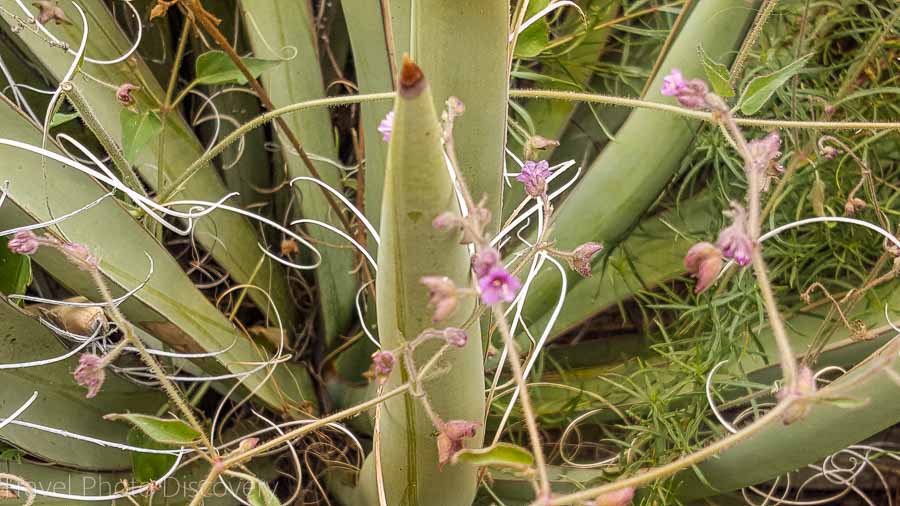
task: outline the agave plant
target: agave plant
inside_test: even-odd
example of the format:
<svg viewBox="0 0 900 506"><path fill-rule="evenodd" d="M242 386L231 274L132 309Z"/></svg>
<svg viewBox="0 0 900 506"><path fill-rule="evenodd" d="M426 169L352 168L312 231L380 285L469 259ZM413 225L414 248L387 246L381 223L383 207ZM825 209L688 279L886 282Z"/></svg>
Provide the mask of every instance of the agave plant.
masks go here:
<svg viewBox="0 0 900 506"><path fill-rule="evenodd" d="M0 68L7 83L0 105L0 238L0 461L0 504L227 504L466 505L475 504L594 505L722 503L755 495L800 504L817 479L841 485L833 500L862 491L855 480L891 447L863 442L900 421L897 325L900 242L897 237L900 111L895 102L897 9L889 3L820 4L799 1L437 0L114 0L0 1ZM780 477L804 467L816 473L797 489ZM858 458L854 467L835 466L843 451Z"/></svg>

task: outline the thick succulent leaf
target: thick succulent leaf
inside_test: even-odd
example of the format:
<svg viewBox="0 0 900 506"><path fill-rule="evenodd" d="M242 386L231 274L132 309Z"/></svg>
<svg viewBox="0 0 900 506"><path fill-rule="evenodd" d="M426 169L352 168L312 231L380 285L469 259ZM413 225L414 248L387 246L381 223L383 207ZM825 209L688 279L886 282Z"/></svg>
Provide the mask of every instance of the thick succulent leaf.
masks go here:
<svg viewBox="0 0 900 506"><path fill-rule="evenodd" d="M133 413L125 414L110 414L105 416L105 420L128 422L142 431L153 440L159 443L177 445L190 445L196 442L201 438L201 434L184 421L177 419L165 419L153 416Z"/></svg>
<svg viewBox="0 0 900 506"><path fill-rule="evenodd" d="M126 441L127 427L102 420L103 415L113 411L154 412L165 402L165 397L157 391L130 383L109 373L100 393L92 399L85 399L86 390L75 384L72 374L78 363L78 356L43 366L20 369L0 369L0 417L6 417L31 397L33 392L38 392L38 398L18 419L101 439L122 443ZM30 454L74 468L112 470L122 470L130 468L130 455L125 451L100 446L12 424L0 429L0 439L21 448ZM36 319L8 303L5 299L0 299L0 365L36 361L63 355L68 351L51 331Z"/></svg>
<svg viewBox="0 0 900 506"><path fill-rule="evenodd" d="M214 359L206 359L198 364L212 374L245 372L254 368L247 363L262 360L264 355L221 314L194 285L171 255L124 208L110 197L93 207L60 223L58 227L65 238L83 244L100 257L100 269L113 287L115 297L141 284L149 270L148 254L153 260L153 272L145 286L120 306L129 320L179 351L213 351L229 349ZM107 192L98 183L83 173L54 161L47 160L42 172L40 155L8 146L0 146L5 163L0 166L0 180L10 180L9 196L0 214L0 230L44 221L73 211L101 198ZM279 409L288 405L315 400L308 377L294 378L282 365L275 373L271 381L256 394L271 406ZM96 289L88 274L74 267L56 252L40 250L33 259L74 293L96 298ZM41 131L16 112L7 100L0 101L0 120L5 125L4 136L29 144L40 144ZM261 371L248 378L246 385L251 388L259 384L267 372ZM48 201L54 214L48 212Z"/></svg>
<svg viewBox="0 0 900 506"><path fill-rule="evenodd" d="M572 249L587 241L596 241L610 246L624 235L641 217L677 171L699 125L676 116L649 110L635 110L616 135L616 142L609 144L588 169L582 180L557 209L554 239L559 248ZM701 44L719 61L724 61L741 42L755 11L742 0L710 0L694 4L692 11L662 64L660 73L654 77L646 100L669 102L659 91L664 75L674 68L680 68L688 78L703 76L702 65L695 48ZM556 271L548 271L536 278L532 284L524 313L534 319L548 312L557 298L561 281ZM577 274L569 274L570 287L574 289ZM657 140L648 144L647 139Z"/></svg>
<svg viewBox="0 0 900 506"><path fill-rule="evenodd" d="M455 96L465 104L466 113L456 120L454 128L454 143L460 169L475 200L487 197L486 207L492 213L495 232L500 221L503 192L502 178L505 156L509 71L508 52L508 33L510 5L509 0L416 0L413 32L414 42L413 55L430 81L436 110L443 111L448 97Z"/></svg>
<svg viewBox="0 0 900 506"><path fill-rule="evenodd" d="M359 93L373 93L393 89L394 81L383 20L384 14L380 3L367 0L342 0L343 11L346 21L354 56L354 65ZM393 107L388 101L361 104L361 128L363 133L365 154L365 186L364 190L365 206L365 214L374 225L380 223L381 206L384 183L384 177L387 149L387 144L376 129L379 123ZM403 4L408 2L390 2ZM374 250L372 242L369 247Z"/></svg>
<svg viewBox="0 0 900 506"><path fill-rule="evenodd" d="M249 221L233 213L216 212L197 222L195 236L199 243L211 251L214 258L235 280L242 283L251 282L268 290L287 324L294 319L294 309L289 297L283 267L272 260L269 267L262 269L253 278L253 271L260 258L257 235ZM166 115L161 134L147 142L136 158L137 170L148 184L158 190L159 176L156 167L161 165L166 181L172 181L205 150L182 117L176 113ZM141 112L159 109L166 93L140 56L135 54L123 62L111 65L101 65L84 62L84 71L105 82L117 85L128 82L142 86L133 93ZM132 46L102 0L85 0L78 3L87 15L89 32L86 54L94 59L112 59L126 53ZM97 116L114 140L124 147L125 138L120 121L121 107L115 97L115 91L90 79L76 77L75 83L87 99ZM71 63L72 57L58 48L49 46L45 40L26 29L13 34L7 17L3 17L0 26L11 38L33 54L33 61L40 64L56 79L61 79ZM212 166L208 165L190 179L176 198L216 201L228 193ZM58 37L76 48L81 39L80 17L71 2L61 2L60 6L74 25L49 25L48 29ZM268 299L257 290L250 290L247 295L264 311L269 311ZM0 0L0 4L12 12L21 12L13 0Z"/></svg>
<svg viewBox="0 0 900 506"><path fill-rule="evenodd" d="M251 44L258 58L291 58L264 74L262 80L275 107L279 107L307 100L325 97L325 91L319 64L318 46L309 0L243 0L241 4ZM316 270L320 309L322 313L325 337L329 342L345 329L353 315L356 281L351 273L355 265L355 254L353 249L323 247L322 265ZM337 156L329 112L324 109L314 109L292 114L284 119L299 139L307 153L336 161ZM319 220L340 227L340 223L321 191L310 183L300 183L297 195L300 213L304 218ZM311 175L283 133L279 132L279 143L290 177ZM336 189L341 190L340 174L336 167L326 162L312 161L325 182ZM311 224L308 233L317 241L326 244L344 241L333 233Z"/></svg>
<svg viewBox="0 0 900 506"><path fill-rule="evenodd" d="M422 80L400 88L395 108L394 130L389 149L381 227L381 243L378 254L377 307L380 340L384 349L394 349L415 338L421 331L434 326L427 290L420 282L422 276L443 275L454 280L459 287L471 284L468 252L455 235L435 230L431 225L432 218L444 212L458 212L453 186L444 164L440 128L429 89ZM435 428L421 405L408 395L388 400L383 407L381 421L381 455L388 504L426 504L438 506L470 503L475 494L475 468L471 466L447 466L440 470ZM450 348L443 357L448 369L424 386L434 410L443 420L480 420L484 411L483 371L480 327L473 324L467 331L470 342L463 348ZM375 475L375 460L371 454L365 462L358 488L359 496L354 504L378 504ZM461 326L473 309L475 301L463 299L453 315L441 322L442 326ZM430 341L417 349L415 358L420 367L441 345ZM406 381L399 370L390 376L384 388L390 390ZM480 446L483 435L480 430L476 436L467 440L467 445Z"/></svg>

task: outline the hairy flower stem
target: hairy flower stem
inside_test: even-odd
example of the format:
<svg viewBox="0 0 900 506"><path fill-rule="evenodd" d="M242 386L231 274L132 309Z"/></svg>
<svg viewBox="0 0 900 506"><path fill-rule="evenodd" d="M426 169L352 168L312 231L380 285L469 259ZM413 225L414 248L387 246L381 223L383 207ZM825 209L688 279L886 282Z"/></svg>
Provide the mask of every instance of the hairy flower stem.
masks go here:
<svg viewBox="0 0 900 506"><path fill-rule="evenodd" d="M146 192L131 164L125 158L122 150L107 130L98 119L93 109L86 98L72 81L67 81L60 84L60 88L78 113L83 122L95 136L108 155L121 176L124 184L141 195L147 196Z"/></svg>
<svg viewBox="0 0 900 506"><path fill-rule="evenodd" d="M149 354L145 346L135 334L131 323L127 320L113 301L109 287L99 269L90 269L92 278L109 310L110 318L114 321L124 334L123 342L131 343L138 351L140 358L150 369L163 388L170 399L178 408L186 418L188 423L200 434L203 445L207 447L209 451L215 454L216 450L210 441L203 426L197 419L193 411L182 396L178 388L167 378L165 373L153 356Z"/></svg>
<svg viewBox="0 0 900 506"><path fill-rule="evenodd" d="M200 506L202 505L207 494L214 485L221 473L221 471L214 467L210 473L202 483L197 492L190 502L189 506Z"/></svg>
<svg viewBox="0 0 900 506"><path fill-rule="evenodd" d="M276 109L265 89L248 68L229 41L217 27L217 21L202 5L201 0L192 0L182 3L190 12L204 29L226 53L245 77L260 100L267 109L271 111ZM324 180L306 152L298 138L282 118L278 117L275 121L281 131L287 138L293 148L298 154L312 177L318 180ZM326 200L340 221L345 230L352 231L351 227L347 217L333 195L323 188L319 187Z"/></svg>
<svg viewBox="0 0 900 506"><path fill-rule="evenodd" d="M516 343L511 334L509 326L506 320L502 304L497 304L492 307L494 317L497 321L497 327L503 338L505 346L508 351L508 360L515 380L520 393L519 398L522 408L534 457L540 485L541 496L548 497L551 491L540 435L522 367Z"/></svg>
<svg viewBox="0 0 900 506"><path fill-rule="evenodd" d="M797 375L797 365L783 321L777 306L771 285L759 240L761 233L760 213L761 209L761 193L759 177L763 175L754 165L753 157L748 144L739 127L733 119L730 112L721 112L721 118L732 137L745 163L745 167L748 178L748 193L747 197L749 209L748 224L750 238L753 244L751 251L751 259L759 288L767 311L774 338L779 350L780 360L785 385L793 385Z"/></svg>

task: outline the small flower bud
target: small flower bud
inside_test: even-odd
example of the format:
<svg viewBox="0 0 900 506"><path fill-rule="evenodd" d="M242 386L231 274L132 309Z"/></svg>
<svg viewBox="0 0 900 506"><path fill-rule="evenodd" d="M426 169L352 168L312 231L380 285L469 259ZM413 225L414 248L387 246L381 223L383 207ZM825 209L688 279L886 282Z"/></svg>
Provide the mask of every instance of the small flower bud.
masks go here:
<svg viewBox="0 0 900 506"><path fill-rule="evenodd" d="M291 238L281 240L280 247L281 255L285 257L291 257L299 253L300 251L299 245L297 241Z"/></svg>
<svg viewBox="0 0 900 506"><path fill-rule="evenodd" d="M443 330L443 334L448 344L458 348L462 348L468 343L468 336L466 332L459 328L449 327Z"/></svg>
<svg viewBox="0 0 900 506"><path fill-rule="evenodd" d="M763 174L781 155L780 149L781 143L780 136L776 130L760 139L756 139L749 142L748 146L752 160L752 168Z"/></svg>
<svg viewBox="0 0 900 506"><path fill-rule="evenodd" d="M437 230L444 231L449 230L452 228L457 228L461 226L461 219L455 214L451 212L443 212L432 220L432 227Z"/></svg>
<svg viewBox="0 0 900 506"><path fill-rule="evenodd" d="M105 371L102 362L102 358L94 354L85 353L80 356L79 361L79 365L75 370L73 375L76 383L88 389L86 398L94 398L100 390L105 380Z"/></svg>
<svg viewBox="0 0 900 506"><path fill-rule="evenodd" d="M823 157L827 160L832 160L836 158L840 153L838 149L833 146L826 145L821 148L820 152Z"/></svg>
<svg viewBox="0 0 900 506"><path fill-rule="evenodd" d="M845 215L851 216L855 215L858 211L863 209L867 207L867 203L863 200L856 197L854 197L847 200L844 207Z"/></svg>
<svg viewBox="0 0 900 506"><path fill-rule="evenodd" d="M537 162L530 160L526 161L520 173L516 178L516 180L523 183L527 194L533 197L539 197L545 193L547 189L546 179L551 175L548 162L544 160Z"/></svg>
<svg viewBox="0 0 900 506"><path fill-rule="evenodd" d="M446 115L445 120L449 122L453 122L456 118L464 114L466 109L464 104L459 98L454 96L450 96L446 102Z"/></svg>
<svg viewBox="0 0 900 506"><path fill-rule="evenodd" d="M503 266L497 265L479 279L479 287L481 291L481 298L483 303L487 305L494 305L501 301L507 302L511 302L515 299L515 295L521 287L519 280L508 272Z"/></svg>
<svg viewBox="0 0 900 506"><path fill-rule="evenodd" d="M676 98L680 105L687 108L694 109L703 109L708 107L707 96L709 92L707 85L704 81L697 79L688 81L684 79L682 73L677 69L672 69L671 73L664 78L661 93L665 96L672 96Z"/></svg>
<svg viewBox="0 0 900 506"><path fill-rule="evenodd" d="M822 217L826 215L824 203L825 203L825 183L819 179L818 174L809 193L809 197L815 216Z"/></svg>
<svg viewBox="0 0 900 506"><path fill-rule="evenodd" d="M720 250L712 244L708 242L700 242L691 247L684 258L684 265L689 274L696 278L697 282L694 292L698 294L702 292L708 288L716 278L722 267L722 254Z"/></svg>
<svg viewBox="0 0 900 506"><path fill-rule="evenodd" d="M71 24L67 19L63 10L54 2L46 0L32 2L32 6L39 8L39 12L35 19L39 24L44 25L53 20L57 25L64 24Z"/></svg>
<svg viewBox="0 0 900 506"><path fill-rule="evenodd" d="M441 467L451 460L454 454L463 448L463 439L475 437L479 423L462 420L452 420L443 424L437 437L437 441L439 461Z"/></svg>
<svg viewBox="0 0 900 506"><path fill-rule="evenodd" d="M595 242L589 242L583 244L575 249L567 259L569 266L575 271L585 278L590 278L592 274L591 269L591 262L594 257L603 250L603 245Z"/></svg>
<svg viewBox="0 0 900 506"><path fill-rule="evenodd" d="M498 251L492 248L485 248L473 255L472 260L472 268L477 277L482 277L488 274L489 271L500 262L500 255Z"/></svg>
<svg viewBox="0 0 900 506"><path fill-rule="evenodd" d="M633 487L629 487L601 495L593 500L592 506L627 506L631 503L635 493L635 489Z"/></svg>
<svg viewBox="0 0 900 506"><path fill-rule="evenodd" d="M32 255L38 250L41 244L40 240L34 233L29 230L25 230L14 233L16 234L8 241L8 247L11 252L23 255Z"/></svg>
<svg viewBox="0 0 900 506"><path fill-rule="evenodd" d="M734 259L741 267L750 264L753 245L747 229L747 222L746 212L741 205L733 202L731 214L734 222L720 232L717 242L717 246L722 252L725 258Z"/></svg>
<svg viewBox="0 0 900 506"><path fill-rule="evenodd" d="M129 107L133 105L135 101L134 97L132 96L132 92L141 88L130 83L124 83L118 87L116 94L116 98L119 103L124 107Z"/></svg>
<svg viewBox="0 0 900 506"><path fill-rule="evenodd" d="M537 158L540 151L543 151L550 147L556 147L560 145L559 140L548 139L538 135L536 135L529 138L526 142L524 148L524 156L526 160L533 160Z"/></svg>
<svg viewBox="0 0 900 506"><path fill-rule="evenodd" d="M256 447L259 442L259 438L254 437L250 437L242 440L239 444L238 450L242 452L250 450Z"/></svg>
<svg viewBox="0 0 900 506"><path fill-rule="evenodd" d="M384 383L392 371L396 361L394 355L388 351L379 351L372 354L372 371L375 378L379 383Z"/></svg>
<svg viewBox="0 0 900 506"><path fill-rule="evenodd" d="M435 311L432 318L434 322L441 321L450 315L455 309L458 303L458 295L455 283L447 277L437 276L427 276L420 279L420 282L428 288L429 292L429 304L435 307Z"/></svg>
<svg viewBox="0 0 900 506"><path fill-rule="evenodd" d="M386 116L382 119L377 128L378 132L382 134L384 142L389 142L391 139L394 121L394 111L389 111Z"/></svg>

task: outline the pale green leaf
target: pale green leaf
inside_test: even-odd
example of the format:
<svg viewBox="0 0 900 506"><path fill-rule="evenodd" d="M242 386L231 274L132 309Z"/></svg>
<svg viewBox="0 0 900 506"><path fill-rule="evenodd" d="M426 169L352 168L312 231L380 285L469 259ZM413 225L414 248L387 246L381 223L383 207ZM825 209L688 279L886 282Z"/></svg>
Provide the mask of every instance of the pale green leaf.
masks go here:
<svg viewBox="0 0 900 506"><path fill-rule="evenodd" d="M222 51L209 51L199 56L196 61L195 68L196 77L194 83L207 85L222 84L236 84L245 85L249 82L246 77L227 54ZM250 57L240 59L253 76L257 78L264 72L280 64L282 60L273 60Z"/></svg>
<svg viewBox="0 0 900 506"><path fill-rule="evenodd" d="M540 54L549 43L549 26L545 20L539 19L519 34L516 42L515 53L515 57L522 58L527 58L534 57ZM528 19L550 4L550 0L539 0L529 2L527 11L524 20Z"/></svg>
<svg viewBox="0 0 900 506"><path fill-rule="evenodd" d="M122 147L125 158L132 163L136 162L137 157L143 149L147 148L153 138L158 136L162 129L162 124L159 118L154 112L150 111L142 113L136 113L123 108L120 114L120 118L122 131Z"/></svg>
<svg viewBox="0 0 900 506"><path fill-rule="evenodd" d="M66 123L79 117L79 115L76 111L76 113L56 113L52 118L50 124L50 128L56 127Z"/></svg>
<svg viewBox="0 0 900 506"><path fill-rule="evenodd" d="M784 67L772 73L756 77L747 85L742 94L740 102L740 110L745 115L753 115L761 109L778 88L782 86L788 80L799 72L813 54L809 54L798 59Z"/></svg>
<svg viewBox="0 0 900 506"><path fill-rule="evenodd" d="M260 480L257 480L252 482L251 488L247 496L248 502L253 506L281 506L281 502L278 498L266 483Z"/></svg>
<svg viewBox="0 0 900 506"><path fill-rule="evenodd" d="M730 82L730 75L727 67L709 57L701 45L697 47L707 79L711 85L715 93L723 97L731 97L735 95L734 90Z"/></svg>
<svg viewBox="0 0 900 506"><path fill-rule="evenodd" d="M164 419L147 415L135 414L111 414L103 417L108 420L119 421L125 421L134 425L155 441L163 444L188 445L200 440L201 434L186 423L177 419Z"/></svg>
<svg viewBox="0 0 900 506"><path fill-rule="evenodd" d="M131 452L133 479L139 483L145 483L159 479L169 471L177 459L175 455L135 452ZM172 449L171 445L163 444L155 441L143 431L135 427L130 430L127 437L127 443L133 447L152 449Z"/></svg>
<svg viewBox="0 0 900 506"><path fill-rule="evenodd" d="M533 465L533 455L527 450L519 446L507 443L498 443L489 447L478 449L464 449L458 452L454 455L452 460L454 464L461 462L468 463L477 466L514 467L527 467Z"/></svg>

